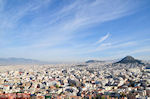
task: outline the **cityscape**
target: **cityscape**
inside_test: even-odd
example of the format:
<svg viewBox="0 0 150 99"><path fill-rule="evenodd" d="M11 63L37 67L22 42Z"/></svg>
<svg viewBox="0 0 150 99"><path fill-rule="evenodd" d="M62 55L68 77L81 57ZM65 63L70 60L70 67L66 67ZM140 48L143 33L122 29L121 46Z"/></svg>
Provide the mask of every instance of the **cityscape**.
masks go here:
<svg viewBox="0 0 150 99"><path fill-rule="evenodd" d="M150 99L150 63L145 63L139 60L135 59L131 56L126 56L126 57L117 62L113 63L103 61L99 61L89 60L84 63L76 64L62 64L40 65L29 65L7 66L1 66L0 69L0 99L7 99L8 97L11 99L15 99L15 97L21 97L19 99L23 98L24 99L80 99L134 99ZM7 95L4 94L7 93Z"/></svg>
<svg viewBox="0 0 150 99"><path fill-rule="evenodd" d="M150 99L150 12L150 0L0 0L0 99Z"/></svg>

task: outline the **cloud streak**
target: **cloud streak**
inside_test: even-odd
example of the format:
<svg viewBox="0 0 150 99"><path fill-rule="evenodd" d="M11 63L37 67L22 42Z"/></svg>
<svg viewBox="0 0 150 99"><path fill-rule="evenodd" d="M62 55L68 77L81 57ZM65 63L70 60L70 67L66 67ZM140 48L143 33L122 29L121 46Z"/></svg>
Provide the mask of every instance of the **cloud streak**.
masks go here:
<svg viewBox="0 0 150 99"><path fill-rule="evenodd" d="M96 45L100 43L101 43L107 39L110 35L108 32L107 34L99 39L95 44Z"/></svg>

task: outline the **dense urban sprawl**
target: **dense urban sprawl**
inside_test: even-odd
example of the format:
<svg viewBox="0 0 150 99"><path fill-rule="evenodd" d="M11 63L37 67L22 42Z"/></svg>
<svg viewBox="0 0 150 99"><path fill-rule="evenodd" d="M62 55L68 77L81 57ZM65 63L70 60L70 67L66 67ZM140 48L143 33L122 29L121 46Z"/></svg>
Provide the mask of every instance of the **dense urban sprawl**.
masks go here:
<svg viewBox="0 0 150 99"><path fill-rule="evenodd" d="M117 98L128 98L132 99L139 98L145 99L149 97L150 97L150 68L142 65L134 64L119 64L103 63L105 64L99 63L90 63L88 64L65 64L47 65L35 66L37 65L29 66L0 66L0 89L1 97L4 97L4 94L13 93L27 93L30 97L53 98L68 98L72 97L77 98L86 98L90 97L97 98L112 98L110 97Z"/></svg>

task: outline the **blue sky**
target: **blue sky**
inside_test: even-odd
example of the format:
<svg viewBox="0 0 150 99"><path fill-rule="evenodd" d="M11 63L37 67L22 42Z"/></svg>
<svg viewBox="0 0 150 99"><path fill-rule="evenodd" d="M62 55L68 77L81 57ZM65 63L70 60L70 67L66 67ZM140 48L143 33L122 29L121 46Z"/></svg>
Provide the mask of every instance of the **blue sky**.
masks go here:
<svg viewBox="0 0 150 99"><path fill-rule="evenodd" d="M141 59L150 60L150 12L150 0L0 0L0 57L6 58L9 57L18 57L35 59L49 61L83 61L89 59L100 59L104 60L121 58L127 55L131 55L137 58Z"/></svg>

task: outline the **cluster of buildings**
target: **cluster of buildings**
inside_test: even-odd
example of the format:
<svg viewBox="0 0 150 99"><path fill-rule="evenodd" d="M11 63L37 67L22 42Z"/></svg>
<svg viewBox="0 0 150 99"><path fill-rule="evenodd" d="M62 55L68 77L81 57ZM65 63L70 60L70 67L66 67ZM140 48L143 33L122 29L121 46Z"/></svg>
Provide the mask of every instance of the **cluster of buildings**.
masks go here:
<svg viewBox="0 0 150 99"><path fill-rule="evenodd" d="M91 97L96 98L106 99L117 98L122 98L137 99L135 98L144 99L149 99L150 97L150 68L145 66L139 66L135 64L106 64L96 63L93 63L89 64L82 65L70 64L61 64L53 65L31 66L0 66L0 97L4 97L6 95L11 96L13 95L8 95L13 93L15 97L20 94L20 95L30 97L48 98L46 99L54 98L52 99L58 98L62 99L64 98L68 99L69 98L78 99Z"/></svg>

